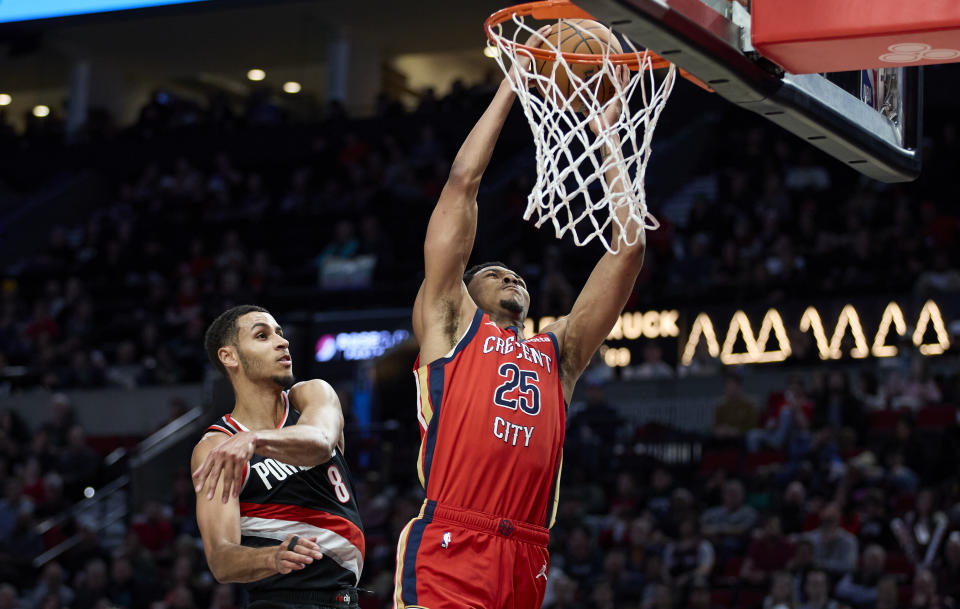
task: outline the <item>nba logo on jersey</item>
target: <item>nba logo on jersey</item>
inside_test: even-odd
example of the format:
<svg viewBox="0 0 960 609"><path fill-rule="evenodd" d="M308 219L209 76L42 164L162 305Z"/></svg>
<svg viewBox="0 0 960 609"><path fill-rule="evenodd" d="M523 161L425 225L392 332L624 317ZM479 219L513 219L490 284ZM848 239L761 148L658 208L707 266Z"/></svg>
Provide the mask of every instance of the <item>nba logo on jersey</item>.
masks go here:
<svg viewBox="0 0 960 609"><path fill-rule="evenodd" d="M451 542L452 537L450 532L445 532L442 538L441 547L445 549L448 548L448 547Z"/></svg>

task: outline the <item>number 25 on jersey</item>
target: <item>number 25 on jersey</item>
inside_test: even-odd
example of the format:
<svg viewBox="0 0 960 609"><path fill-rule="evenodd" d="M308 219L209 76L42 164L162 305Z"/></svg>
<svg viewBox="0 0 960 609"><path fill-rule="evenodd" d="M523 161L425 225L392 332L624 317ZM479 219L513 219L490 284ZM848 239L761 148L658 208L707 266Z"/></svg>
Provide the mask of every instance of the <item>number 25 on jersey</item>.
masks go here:
<svg viewBox="0 0 960 609"><path fill-rule="evenodd" d="M539 374L535 371L521 370L515 363L503 363L497 371L505 380L495 391L493 400L496 405L512 410L519 409L528 415L537 415L540 410L540 392L537 383Z"/></svg>

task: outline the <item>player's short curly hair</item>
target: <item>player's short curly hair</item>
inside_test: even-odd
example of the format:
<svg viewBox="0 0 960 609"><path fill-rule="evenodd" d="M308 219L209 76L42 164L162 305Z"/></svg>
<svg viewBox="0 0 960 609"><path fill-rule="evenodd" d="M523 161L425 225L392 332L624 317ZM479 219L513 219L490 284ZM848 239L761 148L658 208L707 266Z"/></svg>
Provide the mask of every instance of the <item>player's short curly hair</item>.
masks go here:
<svg viewBox="0 0 960 609"><path fill-rule="evenodd" d="M219 349L228 344L236 345L239 335L239 329L236 323L239 317L252 312L270 313L266 309L255 305L239 305L231 308L222 313L213 321L205 332L204 345L210 362L222 373L226 376L227 372L219 358L218 353Z"/></svg>
<svg viewBox="0 0 960 609"><path fill-rule="evenodd" d="M473 277L485 268L496 266L504 268L518 275L520 274L515 272L505 263L498 261L488 261L475 265L464 272L463 279L464 284L468 286Z"/></svg>

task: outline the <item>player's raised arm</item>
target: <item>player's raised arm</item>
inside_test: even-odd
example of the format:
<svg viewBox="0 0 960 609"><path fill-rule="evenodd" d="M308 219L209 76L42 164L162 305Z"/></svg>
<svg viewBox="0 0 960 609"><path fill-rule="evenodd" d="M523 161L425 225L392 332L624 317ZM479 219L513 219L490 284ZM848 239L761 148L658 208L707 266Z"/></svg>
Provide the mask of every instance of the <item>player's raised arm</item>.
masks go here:
<svg viewBox="0 0 960 609"><path fill-rule="evenodd" d="M441 354L454 345L476 310L461 279L472 251L477 225L477 195L481 179L488 165L501 130L516 97L509 80L504 79L490 104L466 138L454 160L446 183L429 221L424 247L425 278L415 302L413 316L413 329L421 345L421 355ZM535 45L542 32L527 41L527 45Z"/></svg>
<svg viewBox="0 0 960 609"><path fill-rule="evenodd" d="M462 312L463 302L470 302L461 279L473 247L477 223L477 207L476 198L482 176L489 162L498 137L515 97L508 82L504 81L486 110L467 137L454 160L446 183L429 221L424 247L425 278L415 305L414 316L414 329L421 342L432 338L423 334L437 327L445 331L444 339L455 341L461 325L453 321L472 315L473 311ZM437 325L437 316L442 316L445 323Z"/></svg>
<svg viewBox="0 0 960 609"><path fill-rule="evenodd" d="M643 227L635 221L626 219L626 212L622 209L618 216L628 232L627 239L632 245L620 242L618 253L606 252L594 268L568 315L557 322L551 329L557 335L561 351L561 364L565 395L571 396L574 385L595 352L613 327L627 301L643 263L646 243ZM619 171L612 164L605 174L612 191L624 192L627 185L622 183ZM618 141L610 141L604 152L606 163L612 155L620 154ZM611 123L620 109L617 104L612 104L604 120ZM620 237L618 228L615 222L611 243L615 243Z"/></svg>

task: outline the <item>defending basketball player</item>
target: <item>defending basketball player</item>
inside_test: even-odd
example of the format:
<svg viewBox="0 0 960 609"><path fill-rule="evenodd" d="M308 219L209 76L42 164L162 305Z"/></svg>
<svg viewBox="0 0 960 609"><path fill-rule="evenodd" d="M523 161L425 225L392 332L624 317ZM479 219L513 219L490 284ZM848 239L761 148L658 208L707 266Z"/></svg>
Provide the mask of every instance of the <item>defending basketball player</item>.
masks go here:
<svg viewBox="0 0 960 609"><path fill-rule="evenodd" d="M343 416L337 395L325 381L315 380L293 384L292 362L282 329L265 308L247 305L228 309L211 324L204 339L210 361L229 378L236 397L234 409L211 426L194 450L191 462L197 498L197 518L209 567L218 581L246 583L252 607L260 609L298 605L356 608L356 590L364 560L364 536L348 468L343 458Z"/></svg>
<svg viewBox="0 0 960 609"><path fill-rule="evenodd" d="M394 599L395 607L516 609L537 608L542 603L549 567L547 544L556 509L567 403L584 368L621 313L641 267L645 240L635 233L616 255L607 252L598 262L569 314L526 341L520 332L531 301L526 284L517 273L498 262L480 264L465 272L476 232L478 207L476 200L479 184L515 96L506 80L459 150L428 226L424 248L425 276L413 307L413 327L421 348L415 370L421 438L418 470L427 498L418 516L405 527L399 539ZM612 103L602 120L613 120L620 109ZM642 232L640 225L626 222L628 229ZM617 154L610 145L605 154Z"/></svg>

